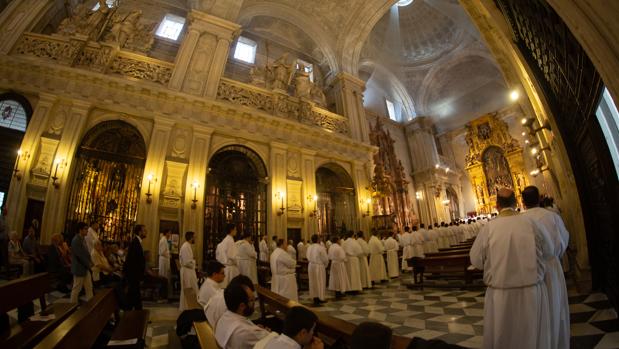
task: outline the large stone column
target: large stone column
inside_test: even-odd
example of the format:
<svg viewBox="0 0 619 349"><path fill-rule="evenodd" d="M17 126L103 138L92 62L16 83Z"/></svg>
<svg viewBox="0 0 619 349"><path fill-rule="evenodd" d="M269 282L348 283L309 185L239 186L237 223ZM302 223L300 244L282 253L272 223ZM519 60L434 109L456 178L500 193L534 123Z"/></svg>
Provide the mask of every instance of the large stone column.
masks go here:
<svg viewBox="0 0 619 349"><path fill-rule="evenodd" d="M287 197L286 193L287 183L287 145L282 143L275 142L271 142L270 147L270 198L271 206L267 213L268 217L267 226L270 230L269 235L276 235L281 238L287 238ZM284 209L283 214L280 209L283 206Z"/></svg>
<svg viewBox="0 0 619 349"><path fill-rule="evenodd" d="M317 233L317 218L315 210L317 203L314 198L317 194L316 185L316 179L315 174L316 170L315 165L315 158L316 152L314 151L303 149L301 152L301 167L303 183L303 190L305 207L304 214L303 239L310 239L312 235ZM312 197L311 201L308 197Z"/></svg>
<svg viewBox="0 0 619 349"><path fill-rule="evenodd" d="M347 117L349 120L350 129L352 138L365 143L369 143L369 130L365 115L365 110L363 106L363 93L365 89L365 82L350 74L346 73L341 73L334 79L334 94L336 102L337 113Z"/></svg>
<svg viewBox="0 0 619 349"><path fill-rule="evenodd" d="M371 198L371 190L368 189L370 185L368 165L371 167L371 162L369 161L365 163L358 161L352 161L352 175L355 187L356 197L356 203L357 219L359 223L359 229L363 231L367 235L369 232L371 224L372 208L372 204L366 201Z"/></svg>

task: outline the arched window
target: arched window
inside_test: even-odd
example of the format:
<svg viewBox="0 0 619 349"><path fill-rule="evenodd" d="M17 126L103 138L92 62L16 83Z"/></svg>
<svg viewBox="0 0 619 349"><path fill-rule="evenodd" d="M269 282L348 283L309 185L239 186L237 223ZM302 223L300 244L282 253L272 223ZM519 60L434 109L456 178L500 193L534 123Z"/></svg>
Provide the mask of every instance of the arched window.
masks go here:
<svg viewBox="0 0 619 349"><path fill-rule="evenodd" d="M22 104L17 101L10 99L0 100L0 111L1 115L0 122L0 127L4 127L6 128L13 129L25 132L27 124L27 119L26 112Z"/></svg>

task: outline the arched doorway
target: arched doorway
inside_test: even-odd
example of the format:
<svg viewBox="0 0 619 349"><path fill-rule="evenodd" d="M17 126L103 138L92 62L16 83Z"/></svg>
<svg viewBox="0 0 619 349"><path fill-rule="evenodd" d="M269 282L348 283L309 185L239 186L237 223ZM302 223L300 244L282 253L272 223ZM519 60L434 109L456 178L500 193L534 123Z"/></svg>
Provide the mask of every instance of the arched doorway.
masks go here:
<svg viewBox="0 0 619 349"><path fill-rule="evenodd" d="M319 167L316 171L316 187L318 199L317 204L317 214L316 214L318 229L318 233L323 236L338 233L344 230L357 229L356 197L353 180L347 172L340 166L334 163L330 163Z"/></svg>
<svg viewBox="0 0 619 349"><path fill-rule="evenodd" d="M137 216L141 185L146 155L146 145L141 135L137 129L129 124L122 121L106 121L92 128L84 137L76 154L75 163L65 226L67 231L74 232L76 224L81 221L87 222L98 221L102 232L100 236L102 240L123 241L130 238L131 231Z"/></svg>
<svg viewBox="0 0 619 349"><path fill-rule="evenodd" d="M21 178L22 174L24 157L31 155L21 151L20 147L30 118L32 114L32 107L26 98L16 93L5 93L0 95L0 199L0 206L3 206L12 178Z"/></svg>
<svg viewBox="0 0 619 349"><path fill-rule="evenodd" d="M452 221L456 220L460 218L459 203L458 197L455 191L452 187L448 187L446 190L446 196L448 201L447 205L448 207L450 220Z"/></svg>
<svg viewBox="0 0 619 349"><path fill-rule="evenodd" d="M257 237L267 232L266 222L267 206L266 184L268 180L266 166L258 154L246 147L238 145L233 145L221 149L215 153L209 162L209 171L207 177L207 185L205 195L204 230L204 246L205 260L214 259L216 246L225 236L225 225L229 223L235 224L239 233L248 232L252 234L254 242L258 241Z"/></svg>

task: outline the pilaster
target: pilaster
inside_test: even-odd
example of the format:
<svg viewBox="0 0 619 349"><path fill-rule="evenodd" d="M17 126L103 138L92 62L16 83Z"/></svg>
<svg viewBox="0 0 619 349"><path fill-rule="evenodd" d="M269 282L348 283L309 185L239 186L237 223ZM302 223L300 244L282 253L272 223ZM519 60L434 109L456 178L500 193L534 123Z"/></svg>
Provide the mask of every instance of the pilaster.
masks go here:
<svg viewBox="0 0 619 349"><path fill-rule="evenodd" d="M351 130L351 135L354 139L365 143L369 143L369 130L365 115L365 110L363 106L363 93L365 89L365 82L348 73L342 72L334 79L334 89L337 111L337 113L343 115L348 118Z"/></svg>
<svg viewBox="0 0 619 349"><path fill-rule="evenodd" d="M317 207L317 200L314 199L317 195L315 175L316 171L315 160L316 151L304 149L301 152L301 170L302 172L304 200L306 209L304 211L304 220L302 238L306 240L310 239L312 235L317 233L317 217L315 211Z"/></svg>
<svg viewBox="0 0 619 349"><path fill-rule="evenodd" d="M0 15L0 54L8 54L24 32L30 30L32 26L36 23L37 19L44 15L54 3L56 1L50 0L21 0L10 2Z"/></svg>
<svg viewBox="0 0 619 349"><path fill-rule="evenodd" d="M287 145L279 142L270 142L270 172L271 176L270 187L270 196L271 202L270 209L267 213L268 217L267 225L270 231L270 236L275 235L281 238L287 238L287 195L286 191L287 185ZM283 213L281 208L284 208Z"/></svg>

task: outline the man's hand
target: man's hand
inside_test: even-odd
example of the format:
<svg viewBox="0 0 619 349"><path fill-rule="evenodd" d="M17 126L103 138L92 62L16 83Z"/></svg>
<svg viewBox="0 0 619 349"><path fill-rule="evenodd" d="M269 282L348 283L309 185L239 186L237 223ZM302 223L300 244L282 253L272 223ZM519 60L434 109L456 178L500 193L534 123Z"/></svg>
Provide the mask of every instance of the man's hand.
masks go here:
<svg viewBox="0 0 619 349"><path fill-rule="evenodd" d="M307 345L305 349L324 349L324 345L321 339L315 336L311 339L313 340Z"/></svg>

